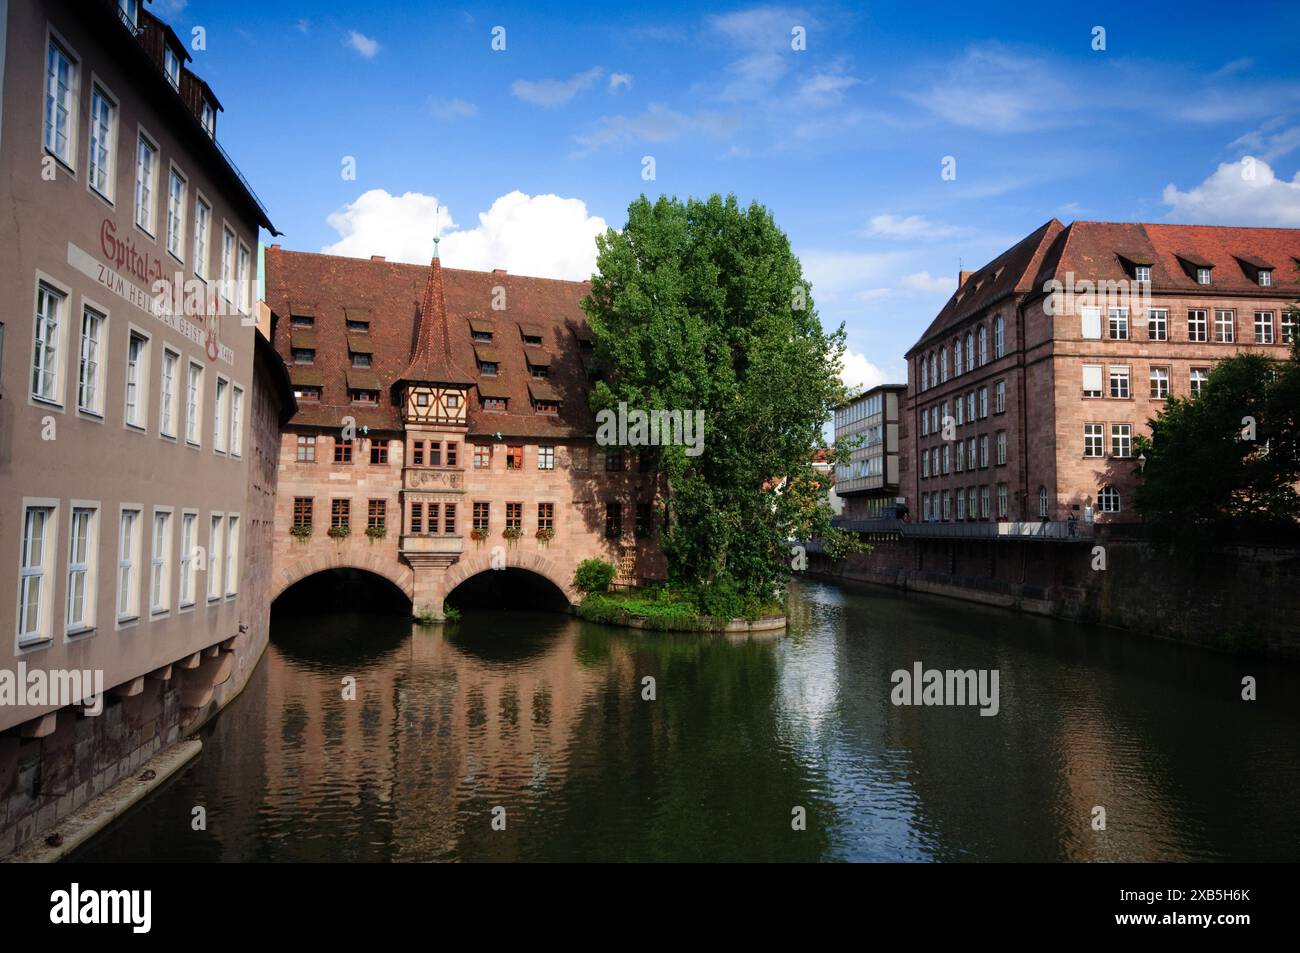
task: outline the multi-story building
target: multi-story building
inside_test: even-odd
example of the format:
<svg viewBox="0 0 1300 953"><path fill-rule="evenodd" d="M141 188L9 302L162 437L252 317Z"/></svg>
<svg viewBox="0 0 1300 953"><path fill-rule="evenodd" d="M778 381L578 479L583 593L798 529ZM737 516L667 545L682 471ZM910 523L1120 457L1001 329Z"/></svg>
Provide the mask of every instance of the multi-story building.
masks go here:
<svg viewBox="0 0 1300 953"><path fill-rule="evenodd" d="M655 522L657 479L634 448L598 445L588 394L592 340L580 303L590 287L585 283L443 268L436 252L429 266L291 252L273 244L266 253L267 299L276 316L275 346L288 365L300 408L283 431L275 546L275 594L326 569L359 569L387 578L410 599L417 613L441 617L444 601L460 583L494 569L521 569L549 580L567 600L575 597L571 585L577 563L592 556L612 560L626 582L664 575Z"/></svg>
<svg viewBox="0 0 1300 953"><path fill-rule="evenodd" d="M189 66L191 58L176 34L135 0L10 0L0 4L0 217L7 235L0 273L7 308L0 325L0 538L9 541L7 584L0 588L0 618L9 619L10 637L0 641L0 855L53 823L175 738L240 686L266 641L266 598L245 597L244 551L250 543L250 485L264 486L255 507L264 508L267 448L252 425L292 398L278 364L256 369L255 248L268 216L216 141L217 99ZM47 679L43 693L31 690L34 671ZM29 691L15 691L26 672Z"/></svg>
<svg viewBox="0 0 1300 953"><path fill-rule="evenodd" d="M1132 493L1137 479L1134 441L1170 396L1197 393L1217 360L1248 350L1284 360L1296 330L1290 310L1300 295L1300 231L1289 229L1076 222L1068 227L1053 219L979 270L961 273L957 291L907 355L909 366L908 418L916 424L907 448L913 461L907 487L922 520L1097 521L1133 521Z"/></svg>
<svg viewBox="0 0 1300 953"><path fill-rule="evenodd" d="M901 517L907 510L906 503L900 496L900 481L909 462L905 456L900 457L900 441L906 441L907 430L903 415L907 385L887 384L872 388L836 408L834 415L835 441L837 445L853 441L849 462L836 468L834 494L843 501L842 517L849 520Z"/></svg>

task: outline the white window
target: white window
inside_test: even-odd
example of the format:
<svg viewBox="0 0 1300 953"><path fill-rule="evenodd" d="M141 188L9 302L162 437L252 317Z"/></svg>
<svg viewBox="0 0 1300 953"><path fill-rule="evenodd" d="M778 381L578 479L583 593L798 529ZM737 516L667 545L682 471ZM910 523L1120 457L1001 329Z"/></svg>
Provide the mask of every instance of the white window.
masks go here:
<svg viewBox="0 0 1300 953"><path fill-rule="evenodd" d="M957 426L961 426L965 423L964 406L964 402L960 396L956 400L955 406L956 414L955 422Z"/></svg>
<svg viewBox="0 0 1300 953"><path fill-rule="evenodd" d="M232 286L234 275L234 262L236 238L232 230L223 226L223 236L221 254L221 266L220 279L222 287L221 293L227 302L233 302L232 291Z"/></svg>
<svg viewBox="0 0 1300 953"><path fill-rule="evenodd" d="M139 0L118 0L117 6L118 6L119 15L123 21L133 29L138 28L138 4Z"/></svg>
<svg viewBox="0 0 1300 953"><path fill-rule="evenodd" d="M947 521L951 519L952 507L952 503L950 491L944 491L942 498L943 519Z"/></svg>
<svg viewBox="0 0 1300 953"><path fill-rule="evenodd" d="M151 612L156 613L166 612L170 607L171 565L172 558L171 543L171 513L167 511L155 511L154 516L153 539L151 566Z"/></svg>
<svg viewBox="0 0 1300 953"><path fill-rule="evenodd" d="M183 260L185 203L186 197L186 180L174 167L169 174L167 225L166 244L168 252L179 260Z"/></svg>
<svg viewBox="0 0 1300 953"><path fill-rule="evenodd" d="M1101 309L1097 307L1082 307L1081 312L1081 318L1082 338L1087 339L1101 339Z"/></svg>
<svg viewBox="0 0 1300 953"><path fill-rule="evenodd" d="M922 451L922 472L921 474L922 478L927 478L930 476L929 455L929 451Z"/></svg>
<svg viewBox="0 0 1300 953"><path fill-rule="evenodd" d="M1110 397L1120 399L1126 399L1131 396L1130 383L1130 372L1128 367L1118 367L1112 366L1109 373L1110 387Z"/></svg>
<svg viewBox="0 0 1300 953"><path fill-rule="evenodd" d="M1005 412L1006 406L1006 389L1005 380L999 380L995 382L995 413L1001 413Z"/></svg>
<svg viewBox="0 0 1300 953"><path fill-rule="evenodd" d="M1103 392L1103 385L1102 381L1103 369L1101 365L1090 365L1084 364L1082 368L1082 389L1084 397L1101 397Z"/></svg>
<svg viewBox="0 0 1300 953"><path fill-rule="evenodd" d="M1147 331L1149 340L1156 341L1168 341L1168 309L1150 309L1148 313Z"/></svg>
<svg viewBox="0 0 1300 953"><path fill-rule="evenodd" d="M1192 368L1190 372L1190 391L1192 395L1199 395L1208 381L1209 370L1205 368Z"/></svg>
<svg viewBox="0 0 1300 953"><path fill-rule="evenodd" d="M237 457L241 455L242 445L242 419L243 389L236 385L232 387L231 402L231 421L229 451L231 455Z"/></svg>
<svg viewBox="0 0 1300 953"><path fill-rule="evenodd" d="M956 499L957 507L956 516L957 520L964 520L966 517L966 494L959 490L956 493Z"/></svg>
<svg viewBox="0 0 1300 953"><path fill-rule="evenodd" d="M116 105L98 84L92 86L89 134L88 176L91 187L108 200L112 200L116 130Z"/></svg>
<svg viewBox="0 0 1300 953"><path fill-rule="evenodd" d="M1191 309L1188 313L1188 340L1192 342L1204 342L1208 341L1207 324L1207 314L1205 310L1197 309Z"/></svg>
<svg viewBox="0 0 1300 953"><path fill-rule="evenodd" d="M988 468L989 448L988 435L984 434L979 437L980 462L979 464L981 468Z"/></svg>
<svg viewBox="0 0 1300 953"><path fill-rule="evenodd" d="M1113 457L1125 458L1131 456L1132 444L1132 429L1130 424L1112 424L1111 429L1111 452Z"/></svg>
<svg viewBox="0 0 1300 953"><path fill-rule="evenodd" d="M960 338L954 342L952 347L953 359L953 368L954 376L959 376L963 374L964 370L963 352Z"/></svg>
<svg viewBox="0 0 1300 953"><path fill-rule="evenodd" d="M44 146L47 151L68 166L72 165L76 124L75 99L77 84L77 66L68 52L51 38L48 45L44 119Z"/></svg>
<svg viewBox="0 0 1300 953"><path fill-rule="evenodd" d="M927 436L929 432L928 422L929 420L929 411L922 409L919 416L920 424L920 432L922 436Z"/></svg>
<svg viewBox="0 0 1300 953"><path fill-rule="evenodd" d="M1104 437L1102 424L1094 423L1084 425L1084 457L1102 457L1104 453Z"/></svg>
<svg viewBox="0 0 1300 953"><path fill-rule="evenodd" d="M196 569L196 549L197 513L182 513L181 532L179 595L179 604L182 609L194 604L194 584Z"/></svg>
<svg viewBox="0 0 1300 953"><path fill-rule="evenodd" d="M1212 269L1208 267L1197 267L1196 271L1197 283L1201 285L1207 285L1211 284L1211 273Z"/></svg>
<svg viewBox="0 0 1300 953"><path fill-rule="evenodd" d="M165 348L162 362L160 404L160 433L173 438L176 434L175 428L178 394L177 377L179 362L179 353Z"/></svg>
<svg viewBox="0 0 1300 953"><path fill-rule="evenodd" d="M975 349L974 336L973 332L968 331L966 335L965 344L965 363L968 371L975 369Z"/></svg>
<svg viewBox="0 0 1300 953"><path fill-rule="evenodd" d="M1006 484L999 484L997 492L997 514L999 518L1007 517L1009 512L1008 503L1008 488Z"/></svg>
<svg viewBox="0 0 1300 953"><path fill-rule="evenodd" d="M164 48L164 68L167 79L174 89L179 91L180 85L180 60L170 46Z"/></svg>
<svg viewBox="0 0 1300 953"><path fill-rule="evenodd" d="M981 324L978 328L978 358L980 366L988 362L987 337L987 331L985 325Z"/></svg>
<svg viewBox="0 0 1300 953"><path fill-rule="evenodd" d="M1280 339L1282 344L1289 344L1293 343L1295 336L1296 316L1298 312L1292 311L1286 311L1281 314L1280 329Z"/></svg>
<svg viewBox="0 0 1300 953"><path fill-rule="evenodd" d="M84 307L79 358L78 385L78 406L80 410L98 415L102 413L101 363L100 358L105 317L90 307Z"/></svg>
<svg viewBox="0 0 1300 953"><path fill-rule="evenodd" d="M18 642L21 646L48 639L50 622L50 599L52 594L46 584L49 573L50 547L46 544L54 531L54 506L36 504L25 509L19 580L18 609Z"/></svg>
<svg viewBox="0 0 1300 953"><path fill-rule="evenodd" d="M1151 280L1151 267L1147 265L1137 265L1135 268L1135 281L1142 283L1149 283Z"/></svg>
<svg viewBox="0 0 1300 953"><path fill-rule="evenodd" d="M1108 311L1108 326L1109 338L1113 340L1129 340L1129 321L1127 308L1113 308Z"/></svg>
<svg viewBox="0 0 1300 953"><path fill-rule="evenodd" d="M223 519L222 515L212 515L210 525L209 548L207 556L207 596L210 601L220 598L222 592L221 579L221 574L224 562L222 550L223 534L222 529Z"/></svg>
<svg viewBox="0 0 1300 953"><path fill-rule="evenodd" d="M248 313L251 307L251 253L247 246L241 243L238 248L237 271L236 279L238 283L238 295L237 299L239 307L244 313ZM449 402L449 407L457 405Z"/></svg>
<svg viewBox="0 0 1300 953"><path fill-rule="evenodd" d="M1005 326L1003 317L1000 314L994 317L994 358L1001 358L1005 353Z"/></svg>
<svg viewBox="0 0 1300 953"><path fill-rule="evenodd" d="M990 502L989 487L986 485L980 487L980 519L986 519L989 517Z"/></svg>
<svg viewBox="0 0 1300 953"><path fill-rule="evenodd" d="M1255 343L1262 344L1274 344L1273 312L1255 312L1254 321Z"/></svg>
<svg viewBox="0 0 1300 953"><path fill-rule="evenodd" d="M950 471L950 446L946 444L942 448L942 453L941 457L943 474L947 475Z"/></svg>
<svg viewBox="0 0 1300 953"><path fill-rule="evenodd" d="M71 515L68 564L66 631L70 634L93 628L95 616L95 559L98 546L96 536L97 510L89 507L73 507Z"/></svg>
<svg viewBox="0 0 1300 953"><path fill-rule="evenodd" d="M118 560L117 617L119 622L137 618L139 614L139 587L136 573L140 555L140 511L136 509L122 509L120 517Z"/></svg>
<svg viewBox="0 0 1300 953"><path fill-rule="evenodd" d="M38 287L35 324L32 388L32 396L43 401L61 403L62 380L60 354L63 328L63 312L66 302L66 295L41 282Z"/></svg>
<svg viewBox="0 0 1300 953"><path fill-rule="evenodd" d="M1269 269L1261 269L1258 274L1258 282L1261 287L1268 287L1272 286L1272 271Z"/></svg>
<svg viewBox="0 0 1300 953"><path fill-rule="evenodd" d="M920 376L920 386L921 390L925 390L929 388L928 367L928 363L924 356L919 360Z"/></svg>
<svg viewBox="0 0 1300 953"><path fill-rule="evenodd" d="M209 246L211 222L211 207L203 198L197 197L195 208L193 263L194 273L199 277L204 279L208 278L209 258Z"/></svg>
<svg viewBox="0 0 1300 953"><path fill-rule="evenodd" d="M1170 371L1168 367L1150 367L1150 397L1154 399L1166 399L1169 395Z"/></svg>
<svg viewBox="0 0 1300 953"><path fill-rule="evenodd" d="M1120 496L1117 490L1112 486L1109 485L1102 488L1098 497L1099 511L1105 513L1116 513L1120 512Z"/></svg>
<svg viewBox="0 0 1300 953"><path fill-rule="evenodd" d="M929 378L932 386L937 386L939 380L937 370L937 359L935 353L931 352L929 359Z"/></svg>
<svg viewBox="0 0 1300 953"><path fill-rule="evenodd" d="M216 452L224 453L226 449L226 439L225 418L228 388L228 382L218 376L216 383L213 417L213 447Z"/></svg>
<svg viewBox="0 0 1300 953"><path fill-rule="evenodd" d="M978 414L980 419L986 419L989 413L988 396L988 390L987 386L981 386L978 392Z"/></svg>
<svg viewBox="0 0 1300 953"><path fill-rule="evenodd" d="M1235 343L1235 310L1216 309L1215 314L1215 343Z"/></svg>
<svg viewBox="0 0 1300 953"><path fill-rule="evenodd" d="M225 559L226 595L234 595L238 590L239 516L232 515L227 518L227 534L225 550Z"/></svg>
<svg viewBox="0 0 1300 953"><path fill-rule="evenodd" d="M154 195L156 187L158 156L158 149L142 133L138 141L135 186L135 223L150 235L154 235Z"/></svg>
<svg viewBox="0 0 1300 953"><path fill-rule="evenodd" d="M1047 489L1041 485L1038 492L1039 510L1039 518L1046 519L1049 515L1049 498Z"/></svg>
<svg viewBox="0 0 1300 953"><path fill-rule="evenodd" d="M145 414L147 403L147 382L148 376L147 339L133 331L129 336L126 368L125 422L130 426L138 428L145 428Z"/></svg>
<svg viewBox="0 0 1300 953"><path fill-rule="evenodd" d="M931 433L939 433L939 420L938 415L939 409L937 405L931 407L930 412L931 421L930 426Z"/></svg>
<svg viewBox="0 0 1300 953"><path fill-rule="evenodd" d="M999 431L996 436L996 461L997 465L1005 465L1007 458L1007 436L1006 431Z"/></svg>
<svg viewBox="0 0 1300 953"><path fill-rule="evenodd" d="M202 106L201 113L201 125L210 137L214 137L215 133L215 112L211 104L205 101Z"/></svg>
<svg viewBox="0 0 1300 953"><path fill-rule="evenodd" d="M967 394L966 401L967 421L973 423L976 418L976 394L974 390Z"/></svg>
<svg viewBox="0 0 1300 953"><path fill-rule="evenodd" d="M201 441L202 383L203 368L192 361L188 366L186 386L186 439L188 443L198 446Z"/></svg>
<svg viewBox="0 0 1300 953"><path fill-rule="evenodd" d="M964 471L965 465L965 441L957 441L955 449L955 459L954 470L959 473Z"/></svg>
<svg viewBox="0 0 1300 953"><path fill-rule="evenodd" d="M538 470L553 470L555 466L555 448L552 446L538 446Z"/></svg>
<svg viewBox="0 0 1300 953"><path fill-rule="evenodd" d="M939 353L940 373L940 381L945 382L949 379L948 356L947 348L942 348Z"/></svg>

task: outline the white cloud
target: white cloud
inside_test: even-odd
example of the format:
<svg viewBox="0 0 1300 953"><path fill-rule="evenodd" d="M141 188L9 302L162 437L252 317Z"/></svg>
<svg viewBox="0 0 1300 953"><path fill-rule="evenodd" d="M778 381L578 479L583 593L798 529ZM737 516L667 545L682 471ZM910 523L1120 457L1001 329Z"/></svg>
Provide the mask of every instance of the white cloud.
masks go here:
<svg viewBox="0 0 1300 953"><path fill-rule="evenodd" d="M1271 163L1300 147L1300 124L1286 125L1287 119L1276 118L1245 134L1229 144L1229 149L1241 149L1245 153Z"/></svg>
<svg viewBox="0 0 1300 953"><path fill-rule="evenodd" d="M1239 162L1224 163L1201 184L1184 191L1169 183L1163 191L1163 201L1172 208L1172 217L1189 223L1251 226L1300 227L1300 172L1290 181L1277 178L1272 168L1263 160L1246 157Z"/></svg>
<svg viewBox="0 0 1300 953"><path fill-rule="evenodd" d="M871 253L814 250L798 252L804 276L811 283L813 299L819 308L825 305L833 305L887 283L899 261L899 256L893 253Z"/></svg>
<svg viewBox="0 0 1300 953"><path fill-rule="evenodd" d="M460 230L445 206L438 217L442 235L440 254L445 266L483 271L501 267L520 275L581 280L589 278L595 267L595 237L608 228L603 218L589 214L584 201L550 194L531 196L515 190L496 199L488 211L479 214L476 228ZM425 264L431 258L438 200L435 196L410 192L397 197L377 188L363 193L355 201L329 215L326 222L340 234L340 240L321 249L324 253L355 257L386 256L389 260Z"/></svg>
<svg viewBox="0 0 1300 953"><path fill-rule="evenodd" d="M373 59L380 47L378 41L354 30L349 32L344 44L353 49L365 59Z"/></svg>
<svg viewBox="0 0 1300 953"><path fill-rule="evenodd" d="M609 77L608 90L611 94L616 94L622 89L631 89L633 78L631 74L625 73L611 73Z"/></svg>
<svg viewBox="0 0 1300 953"><path fill-rule="evenodd" d="M878 214L870 219L866 232L869 236L908 240L921 239L939 239L952 237L960 231L958 227L933 222L923 216L915 215L902 217L891 214Z"/></svg>
<svg viewBox="0 0 1300 953"><path fill-rule="evenodd" d="M309 32L311 24L308 19L302 18L296 22L295 27L298 32L305 33Z"/></svg>
<svg viewBox="0 0 1300 953"><path fill-rule="evenodd" d="M938 116L956 125L985 131L1016 132L1048 128L1064 123L1075 99L1067 85L1042 61L992 44L969 49L965 57L948 67L940 78L908 97Z"/></svg>
<svg viewBox="0 0 1300 953"><path fill-rule="evenodd" d="M532 81L526 80L517 80L511 85L512 93L521 100L546 108L552 108L564 105L580 92L594 84L603 74L601 66L574 75L566 80L558 80L548 79Z"/></svg>
<svg viewBox="0 0 1300 953"><path fill-rule="evenodd" d="M430 100L429 106L431 114L441 120L449 120L472 117L477 114L477 105L460 98L437 98Z"/></svg>
<svg viewBox="0 0 1300 953"><path fill-rule="evenodd" d="M188 0L155 0L153 13L162 18L173 17L183 12L188 4Z"/></svg>
<svg viewBox="0 0 1300 953"><path fill-rule="evenodd" d="M842 102L844 91L862 82L858 79L840 72L823 72L814 74L806 79L800 84L799 97L803 104L818 108L832 106Z"/></svg>
<svg viewBox="0 0 1300 953"><path fill-rule="evenodd" d="M957 286L955 276L932 276L927 270L903 276L900 280L900 286L915 291L930 294L939 293L950 295L955 292Z"/></svg>
<svg viewBox="0 0 1300 953"><path fill-rule="evenodd" d="M587 151L606 146L640 141L661 142L673 140L687 134L699 134L716 138L728 136L737 128L738 120L734 117L717 113L703 112L690 115L677 112L660 103L653 103L642 113L634 116L618 115L601 117L590 132L576 137L576 141Z"/></svg>
<svg viewBox="0 0 1300 953"><path fill-rule="evenodd" d="M865 355L847 348L843 358L843 367L841 371L841 379L845 385L852 389L867 389L877 386L886 382L886 375L881 368L867 359Z"/></svg>

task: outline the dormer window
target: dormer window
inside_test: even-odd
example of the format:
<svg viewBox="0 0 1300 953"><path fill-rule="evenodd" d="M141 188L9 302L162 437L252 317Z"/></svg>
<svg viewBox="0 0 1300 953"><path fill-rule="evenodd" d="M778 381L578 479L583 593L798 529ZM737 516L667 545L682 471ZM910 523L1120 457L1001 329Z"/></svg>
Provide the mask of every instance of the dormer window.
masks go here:
<svg viewBox="0 0 1300 953"><path fill-rule="evenodd" d="M351 352L351 366L355 368L369 368L371 365L371 355L368 353Z"/></svg>
<svg viewBox="0 0 1300 953"><path fill-rule="evenodd" d="M215 111L210 103L205 101L202 106L201 111L201 123L203 128L210 137L215 137Z"/></svg>
<svg viewBox="0 0 1300 953"><path fill-rule="evenodd" d="M1135 268L1134 281L1142 283L1150 283L1151 279L1151 266L1147 265L1137 265Z"/></svg>
<svg viewBox="0 0 1300 953"><path fill-rule="evenodd" d="M167 79L174 89L179 91L180 87L180 61L174 50L170 47L165 47L164 52L164 69Z"/></svg>
<svg viewBox="0 0 1300 953"><path fill-rule="evenodd" d="M292 353L293 359L295 364L310 365L314 363L315 350L307 348L293 348Z"/></svg>
<svg viewBox="0 0 1300 953"><path fill-rule="evenodd" d="M482 331L474 331L472 334L472 340L477 343L491 343L493 338L492 332Z"/></svg>
<svg viewBox="0 0 1300 953"><path fill-rule="evenodd" d="M317 386L303 385L295 387L294 392L295 398L300 401L307 401L318 402L321 398L321 387Z"/></svg>
<svg viewBox="0 0 1300 953"><path fill-rule="evenodd" d="M482 406L485 411L494 412L506 412L509 399L497 397L484 397L482 400Z"/></svg>
<svg viewBox="0 0 1300 953"><path fill-rule="evenodd" d="M1258 284L1262 287L1272 287L1272 269L1261 269L1258 273Z"/></svg>
<svg viewBox="0 0 1300 953"><path fill-rule="evenodd" d="M291 315L291 327L299 329L314 329L314 317L299 315Z"/></svg>
<svg viewBox="0 0 1300 953"><path fill-rule="evenodd" d="M351 402L359 404L378 404L379 398L379 393L377 390L354 388L349 388L349 398Z"/></svg>
<svg viewBox="0 0 1300 953"><path fill-rule="evenodd" d="M530 346L540 346L542 343L542 330L539 326L531 324L519 324L520 329L524 344Z"/></svg>
<svg viewBox="0 0 1300 953"><path fill-rule="evenodd" d="M493 326L491 322L477 318L471 318L469 321L472 339L475 343L490 344L493 340Z"/></svg>
<svg viewBox="0 0 1300 953"><path fill-rule="evenodd" d="M1210 285L1212 280L1212 270L1210 267L1198 266L1196 269L1196 280L1199 285Z"/></svg>
<svg viewBox="0 0 1300 953"><path fill-rule="evenodd" d="M559 406L557 402L553 401L538 400L534 402L534 408L536 413L546 415L558 415Z"/></svg>
<svg viewBox="0 0 1300 953"><path fill-rule="evenodd" d="M479 361L478 364L480 374L487 376L497 376L499 366L497 362Z"/></svg>
<svg viewBox="0 0 1300 953"><path fill-rule="evenodd" d="M370 325L368 321L348 319L346 323L346 328L349 333L368 333Z"/></svg>
<svg viewBox="0 0 1300 953"><path fill-rule="evenodd" d="M533 378L541 380L549 378L549 369L544 366L540 366L530 365L530 370Z"/></svg>
<svg viewBox="0 0 1300 953"><path fill-rule="evenodd" d="M138 29L139 0L118 0L118 10L120 18L133 30Z"/></svg>
<svg viewBox="0 0 1300 953"><path fill-rule="evenodd" d="M542 343L542 339L540 335L530 335L526 334L523 336L524 344L532 346L540 346Z"/></svg>

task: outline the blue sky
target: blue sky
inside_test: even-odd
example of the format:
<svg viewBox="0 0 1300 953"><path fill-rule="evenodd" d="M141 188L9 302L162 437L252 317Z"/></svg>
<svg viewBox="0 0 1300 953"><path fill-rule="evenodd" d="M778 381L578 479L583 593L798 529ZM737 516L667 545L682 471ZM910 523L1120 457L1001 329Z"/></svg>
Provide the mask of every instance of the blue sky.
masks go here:
<svg viewBox="0 0 1300 953"><path fill-rule="evenodd" d="M767 204L800 255L823 323L848 325L850 383L903 379L902 356L952 291L959 265L977 267L1050 218L1300 226L1300 4L1259 4L1233 9L1196 3L1086 4L1076 12L1049 4L826 4L703 6L681 3L464 6L383 0L361 4L158 0L152 7L185 37L202 25L208 42L192 64L224 102L217 133L265 202L287 248L425 261L429 257L434 207L440 204L445 264L568 278L590 274L594 232L623 222L627 205L636 195L734 193ZM505 51L492 50L493 27L505 27ZM940 175L947 155L956 160L954 180ZM794 28L803 27L807 48L793 50ZM645 156L654 157L654 181L642 179ZM1105 50L1094 50L1094 27L1104 27ZM1255 159L1253 179L1240 174L1246 156ZM347 157L355 158L355 179L344 175Z"/></svg>

